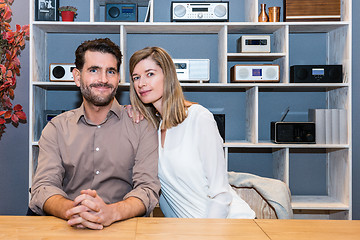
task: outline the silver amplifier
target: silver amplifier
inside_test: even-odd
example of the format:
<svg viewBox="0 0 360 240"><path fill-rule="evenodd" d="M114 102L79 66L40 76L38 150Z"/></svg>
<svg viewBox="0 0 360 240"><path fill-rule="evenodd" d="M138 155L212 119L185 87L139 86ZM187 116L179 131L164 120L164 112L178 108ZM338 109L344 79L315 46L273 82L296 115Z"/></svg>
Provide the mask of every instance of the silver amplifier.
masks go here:
<svg viewBox="0 0 360 240"><path fill-rule="evenodd" d="M280 80L280 69L279 65L272 64L274 65L268 64L270 65L236 65L232 67L231 68L231 82L279 82Z"/></svg>
<svg viewBox="0 0 360 240"><path fill-rule="evenodd" d="M270 53L270 35L243 35L238 40L238 52L244 53L249 52L259 52Z"/></svg>
<svg viewBox="0 0 360 240"><path fill-rule="evenodd" d="M174 64L176 69L177 75L179 81L195 81L199 82L208 81L210 80L210 60L208 59L173 59Z"/></svg>
<svg viewBox="0 0 360 240"><path fill-rule="evenodd" d="M213 1L209 2L203 1L186 2L176 1L171 1L171 21L229 21L229 1Z"/></svg>

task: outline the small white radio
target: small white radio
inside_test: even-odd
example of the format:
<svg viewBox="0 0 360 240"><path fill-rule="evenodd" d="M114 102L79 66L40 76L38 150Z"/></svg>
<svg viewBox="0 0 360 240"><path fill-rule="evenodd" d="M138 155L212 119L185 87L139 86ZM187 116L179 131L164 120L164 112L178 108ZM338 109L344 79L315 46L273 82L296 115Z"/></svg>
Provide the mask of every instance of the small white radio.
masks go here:
<svg viewBox="0 0 360 240"><path fill-rule="evenodd" d="M280 80L280 69L279 65L236 65L232 67L231 68L231 82L279 82Z"/></svg>
<svg viewBox="0 0 360 240"><path fill-rule="evenodd" d="M201 82L210 80L210 60L208 59L173 59L174 64L176 69L177 75L179 81L197 81Z"/></svg>
<svg viewBox="0 0 360 240"><path fill-rule="evenodd" d="M209 2L203 1L186 2L182 1L171 1L171 21L229 21L229 1L214 1Z"/></svg>
<svg viewBox="0 0 360 240"><path fill-rule="evenodd" d="M238 41L238 52L246 53L247 52L270 52L270 35L243 35Z"/></svg>
<svg viewBox="0 0 360 240"><path fill-rule="evenodd" d="M49 75L50 81L74 81L72 73L72 71L75 67L75 65L74 64L64 63L51 63L49 67Z"/></svg>

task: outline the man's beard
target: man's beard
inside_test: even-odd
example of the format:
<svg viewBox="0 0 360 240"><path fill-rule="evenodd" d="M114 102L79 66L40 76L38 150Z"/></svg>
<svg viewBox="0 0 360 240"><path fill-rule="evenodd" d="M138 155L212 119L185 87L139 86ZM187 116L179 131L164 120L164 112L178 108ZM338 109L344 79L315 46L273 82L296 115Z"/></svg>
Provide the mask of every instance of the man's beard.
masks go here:
<svg viewBox="0 0 360 240"><path fill-rule="evenodd" d="M117 88L117 86L114 87L112 84L102 83L95 83L88 85L88 86L83 83L82 79L80 79L80 89L83 97L89 102L96 106L106 106L111 103L111 102L116 94ZM93 87L104 87L113 88L113 90L110 94L106 96L101 96L93 94L95 93L90 89Z"/></svg>

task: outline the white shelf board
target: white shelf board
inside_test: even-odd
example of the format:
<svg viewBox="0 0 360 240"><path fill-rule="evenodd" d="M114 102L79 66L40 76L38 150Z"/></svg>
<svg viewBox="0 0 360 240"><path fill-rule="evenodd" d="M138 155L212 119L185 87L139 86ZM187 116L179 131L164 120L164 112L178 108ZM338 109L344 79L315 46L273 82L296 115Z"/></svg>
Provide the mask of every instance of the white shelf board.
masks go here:
<svg viewBox="0 0 360 240"><path fill-rule="evenodd" d="M126 0L126 3L135 3L139 6L148 6L148 4L149 0ZM98 5L106 5L104 4L109 2L112 3L124 3L124 0L110 0L112 1L106 0L98 0L96 1L100 4Z"/></svg>
<svg viewBox="0 0 360 240"><path fill-rule="evenodd" d="M292 33L327 33L345 26L350 26L350 22L346 21L334 21L336 22L330 21L332 22L287 22L287 23L289 27L289 32Z"/></svg>
<svg viewBox="0 0 360 240"><path fill-rule="evenodd" d="M151 34L184 33L184 34L189 33L199 34L208 33L218 33L224 26L228 26L228 33L233 33L240 34L244 33L249 34L271 34L284 27L289 26L290 33L326 33L345 26L350 26L350 22L336 22L286 23L263 23L241 22L214 22L210 23L206 22L153 22L154 23L146 22L76 22L64 22L60 21L56 22L48 21L34 21L33 25L41 29L46 32L67 33L120 33L120 26L124 26L128 33L147 33Z"/></svg>
<svg viewBox="0 0 360 240"><path fill-rule="evenodd" d="M224 23L227 25L228 29L228 33L233 34L272 34L278 30L286 26L287 24L283 22L263 22L265 23L257 22L227 22L229 23Z"/></svg>
<svg viewBox="0 0 360 240"><path fill-rule="evenodd" d="M249 89L255 87L259 87L260 91L263 89L272 89L282 91L296 91L300 90L313 91L327 91L325 90L340 88L350 86L346 83L328 84L316 84L308 83L304 84L298 83L290 83L286 84L280 83L216 83L202 82L204 83L196 82L181 82L181 86L187 89L209 90L226 89ZM70 88L72 87L77 88L74 82L39 82L32 82L32 86L37 86L46 89L55 89L58 87L65 87ZM128 88L130 85L130 83L120 83L118 87L124 88Z"/></svg>
<svg viewBox="0 0 360 240"><path fill-rule="evenodd" d="M349 206L335 199L328 196L307 196L293 195L291 198L292 204L292 208L295 210L305 210L303 209L312 210L349 210Z"/></svg>
<svg viewBox="0 0 360 240"><path fill-rule="evenodd" d="M204 22L198 23L200 22L192 23L194 22L180 23L176 22L172 23L164 22L155 22L151 23L129 23L123 24L128 34L134 33L141 34L168 34L172 33L185 34L217 34L224 27L224 23L208 23Z"/></svg>
<svg viewBox="0 0 360 240"><path fill-rule="evenodd" d="M109 33L113 33L120 34L120 26L122 25L117 22L105 22L107 23L100 22L96 23L84 22L49 22L41 21L39 22L35 22L34 21L33 26L38 28L47 33L105 33L103 34Z"/></svg>
<svg viewBox="0 0 360 240"><path fill-rule="evenodd" d="M350 146L347 144L278 144L268 141L261 141L257 143L251 143L246 141L226 140L224 144L224 147L233 148L293 148L312 149L316 149L314 148L321 149L348 149Z"/></svg>
<svg viewBox="0 0 360 240"><path fill-rule="evenodd" d="M228 53L227 56L228 60L231 61L273 61L277 59L282 58L286 56L286 53Z"/></svg>

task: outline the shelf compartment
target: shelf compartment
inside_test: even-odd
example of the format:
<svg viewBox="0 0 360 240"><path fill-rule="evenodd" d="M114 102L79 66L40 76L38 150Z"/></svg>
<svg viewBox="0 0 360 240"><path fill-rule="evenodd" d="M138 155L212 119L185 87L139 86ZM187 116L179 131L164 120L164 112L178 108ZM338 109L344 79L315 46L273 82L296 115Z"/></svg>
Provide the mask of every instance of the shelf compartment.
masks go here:
<svg viewBox="0 0 360 240"><path fill-rule="evenodd" d="M345 26L350 26L350 22L346 21L340 22L342 21L338 22L303 22L295 23L297 22L288 23L290 33L328 33L337 29L341 28Z"/></svg>

